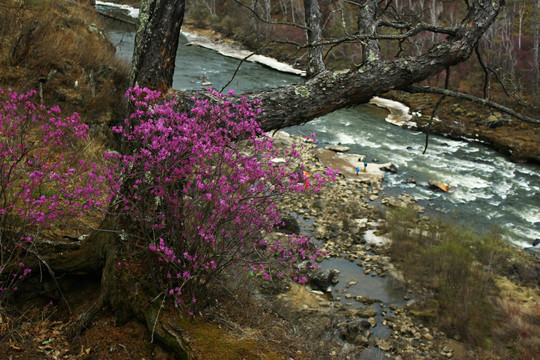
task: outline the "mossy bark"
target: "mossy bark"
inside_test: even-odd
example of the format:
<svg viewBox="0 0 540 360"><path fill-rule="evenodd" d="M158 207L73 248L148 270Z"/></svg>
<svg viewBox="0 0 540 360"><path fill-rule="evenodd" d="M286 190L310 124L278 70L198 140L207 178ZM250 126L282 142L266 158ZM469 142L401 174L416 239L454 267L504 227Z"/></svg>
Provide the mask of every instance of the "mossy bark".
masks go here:
<svg viewBox="0 0 540 360"><path fill-rule="evenodd" d="M181 27L183 20L185 5L185 0L142 0L138 29L136 34L131 79L131 86L137 84L142 87L146 87L165 92L172 87L172 83Z"/></svg>

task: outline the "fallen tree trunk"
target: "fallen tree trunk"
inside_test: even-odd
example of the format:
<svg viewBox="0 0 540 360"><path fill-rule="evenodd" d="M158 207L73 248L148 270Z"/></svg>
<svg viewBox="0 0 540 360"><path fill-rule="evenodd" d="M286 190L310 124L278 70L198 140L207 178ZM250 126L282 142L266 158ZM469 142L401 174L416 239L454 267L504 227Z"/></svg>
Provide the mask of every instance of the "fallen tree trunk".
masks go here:
<svg viewBox="0 0 540 360"><path fill-rule="evenodd" d="M379 60L365 63L359 67L345 71L337 72L325 71L302 83L243 95L249 102L259 98L262 102L262 112L258 117L264 131L268 131L302 124L319 117L340 109L366 103L374 96L380 95L391 90L402 89L437 74L451 66L467 60L471 55L475 46L483 34L495 20L504 2L474 1L468 14L453 36L449 36L445 41L436 45L423 55L389 60ZM180 99L182 110L188 110L192 103L190 99L195 96L204 96L204 93L192 91L172 91Z"/></svg>

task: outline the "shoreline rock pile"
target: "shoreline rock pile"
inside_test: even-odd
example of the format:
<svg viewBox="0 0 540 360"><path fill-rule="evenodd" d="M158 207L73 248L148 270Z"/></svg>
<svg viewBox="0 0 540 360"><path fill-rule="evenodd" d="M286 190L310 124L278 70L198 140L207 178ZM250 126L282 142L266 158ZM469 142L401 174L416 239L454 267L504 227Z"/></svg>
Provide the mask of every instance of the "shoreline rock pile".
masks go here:
<svg viewBox="0 0 540 360"><path fill-rule="evenodd" d="M389 240L379 234L382 223L380 206L414 206L419 213L423 210L412 196L405 194L396 197L384 197L381 182L384 176L379 168L374 166L363 174L356 174L353 170L361 155L348 154L344 158L343 149L319 149L316 145L281 131L272 135L275 145L289 148L294 143L297 149L301 149L301 161L309 173L324 173L327 167L338 168L341 174L335 182L326 186L321 192L303 194L301 199L290 199L279 205L283 215L296 219L302 234L309 236L313 244L326 252L326 256L319 256L318 261L335 258L345 259L358 265L358 270L365 275L382 278L389 276L405 287L406 283L403 278L396 270L383 251ZM408 306L386 303L367 294L353 296L347 289L363 285L357 280L349 280L342 295L330 290L339 280L340 269L331 269L310 278L307 286L292 284L287 292L278 295L274 307L291 315L296 325L327 341L324 358L337 358L375 353L382 354L386 357L399 359L407 356L419 359L452 358L453 352L444 350L446 339L443 333L425 327L408 314ZM414 304L414 294L406 292L403 304Z"/></svg>

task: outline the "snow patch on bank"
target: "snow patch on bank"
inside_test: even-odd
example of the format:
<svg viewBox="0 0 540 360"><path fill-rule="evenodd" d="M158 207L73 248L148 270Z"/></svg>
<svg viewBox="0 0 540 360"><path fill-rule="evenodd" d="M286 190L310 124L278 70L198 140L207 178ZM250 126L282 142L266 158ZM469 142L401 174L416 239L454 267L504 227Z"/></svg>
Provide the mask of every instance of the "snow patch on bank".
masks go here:
<svg viewBox="0 0 540 360"><path fill-rule="evenodd" d="M96 1L96 5L118 8L127 11L129 16L136 19L139 15L139 9L126 5L124 5L108 2L100 1Z"/></svg>
<svg viewBox="0 0 540 360"><path fill-rule="evenodd" d="M238 47L232 44L222 41L217 41L204 36L188 32L182 30L182 34L188 39L188 45L193 45L203 47L215 51L224 56L239 59L246 59L246 61L260 64L281 72L289 73L301 76L305 76L307 72L295 68L288 64L280 62L273 58L261 55L254 54L250 51ZM111 7L121 9L128 12L129 16L135 19L139 17L139 9L129 6L108 2L96 1L96 5Z"/></svg>
<svg viewBox="0 0 540 360"><path fill-rule="evenodd" d="M405 127L409 128L418 126L417 124L411 120L413 116L409 112L409 107L399 102L375 96L371 99L369 103L386 109L390 111L390 113L385 120L390 123L401 127Z"/></svg>
<svg viewBox="0 0 540 360"><path fill-rule="evenodd" d="M222 41L217 41L206 37L191 33L182 31L182 33L189 41L188 45L194 45L213 50L224 56L234 58L260 64L281 72L289 73L301 76L305 76L307 72L295 68L288 64L280 62L273 58L261 55L254 54L253 52L240 48L232 44Z"/></svg>
<svg viewBox="0 0 540 360"><path fill-rule="evenodd" d="M366 242L367 243L371 245L380 246L388 244L391 240L385 236L379 236L374 233L378 230L374 229L372 229L366 231L363 238Z"/></svg>

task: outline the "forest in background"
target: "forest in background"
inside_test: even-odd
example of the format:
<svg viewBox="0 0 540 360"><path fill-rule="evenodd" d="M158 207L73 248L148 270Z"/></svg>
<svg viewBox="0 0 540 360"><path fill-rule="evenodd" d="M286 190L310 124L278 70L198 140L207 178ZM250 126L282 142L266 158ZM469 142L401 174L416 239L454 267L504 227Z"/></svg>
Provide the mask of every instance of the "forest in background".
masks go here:
<svg viewBox="0 0 540 360"><path fill-rule="evenodd" d="M496 22L492 25L479 44L479 52L470 59L454 68L450 78L450 89L473 94L479 97L486 97L534 117L539 112L538 73L538 0L518 1L510 0ZM303 2L298 0L254 0L250 2L237 0L196 0L188 3L185 22L199 27L212 29L225 36L233 38L253 50L274 56L304 68L307 57L305 30L301 28L305 23ZM353 1L334 1L324 0L319 2L324 23L323 40L335 43L324 47L325 62L332 69L348 68L362 63L361 44L347 39L358 33L358 4ZM422 21L444 27L455 26L467 9L467 1L403 0L386 0L378 3L392 21L416 23ZM380 40L383 57L390 58L405 54L416 55L426 51L446 35L424 32L400 42ZM442 73L437 77L426 81L426 85L443 87L446 75ZM384 30L378 35L398 35L398 30ZM490 80L487 86L485 80L489 74Z"/></svg>

